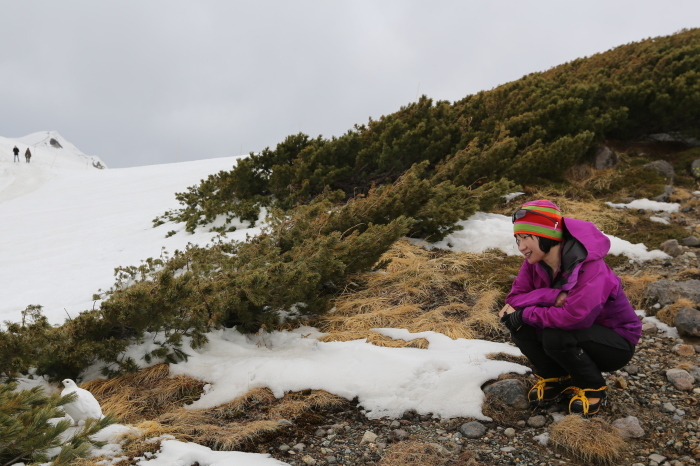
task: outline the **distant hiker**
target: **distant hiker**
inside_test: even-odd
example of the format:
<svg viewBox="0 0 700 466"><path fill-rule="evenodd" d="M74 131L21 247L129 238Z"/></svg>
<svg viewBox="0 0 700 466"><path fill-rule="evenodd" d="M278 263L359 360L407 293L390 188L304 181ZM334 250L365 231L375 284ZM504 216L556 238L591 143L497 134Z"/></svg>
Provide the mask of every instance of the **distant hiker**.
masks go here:
<svg viewBox="0 0 700 466"><path fill-rule="evenodd" d="M30 159L32 155L29 148L27 148L25 154L26 163L30 163Z"/></svg>
<svg viewBox="0 0 700 466"><path fill-rule="evenodd" d="M19 150L17 146L14 146L13 150L14 156L14 160L15 162L19 162Z"/></svg>

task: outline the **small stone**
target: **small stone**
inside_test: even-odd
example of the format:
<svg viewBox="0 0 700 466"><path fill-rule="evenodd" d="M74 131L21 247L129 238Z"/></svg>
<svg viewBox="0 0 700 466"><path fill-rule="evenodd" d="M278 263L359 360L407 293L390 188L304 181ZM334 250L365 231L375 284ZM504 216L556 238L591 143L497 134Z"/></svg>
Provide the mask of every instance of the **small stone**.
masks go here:
<svg viewBox="0 0 700 466"><path fill-rule="evenodd" d="M284 452L290 449L289 445L283 444L278 447L278 449L283 452Z"/></svg>
<svg viewBox="0 0 700 466"><path fill-rule="evenodd" d="M657 454L652 454L648 457L650 461L653 461L657 463L658 464L660 464L666 461L667 457Z"/></svg>
<svg viewBox="0 0 700 466"><path fill-rule="evenodd" d="M644 436L645 432L640 423L639 419L633 416L628 416L628 417L615 420L612 424L619 432L622 437L629 438L640 438Z"/></svg>
<svg viewBox="0 0 700 466"><path fill-rule="evenodd" d="M289 426L294 425L294 423L286 419L282 419L278 420L278 425L283 426Z"/></svg>
<svg viewBox="0 0 700 466"><path fill-rule="evenodd" d="M316 430L314 435L317 437L324 437L326 434L327 433L326 430L320 428Z"/></svg>
<svg viewBox="0 0 700 466"><path fill-rule="evenodd" d="M632 375L636 375L639 371L639 367L636 365L628 365L624 367L623 366L623 370L629 374Z"/></svg>
<svg viewBox="0 0 700 466"><path fill-rule="evenodd" d="M687 357L696 355L695 354L695 350L693 346L692 345L684 344L681 344L674 346L673 350L678 355Z"/></svg>
<svg viewBox="0 0 700 466"><path fill-rule="evenodd" d="M614 382L615 386L622 389L627 389L628 385L627 381L622 377L620 376L616 376L618 377L614 377Z"/></svg>
<svg viewBox="0 0 700 466"><path fill-rule="evenodd" d="M673 257L677 257L681 255L684 251L682 247L681 247L676 239L671 239L661 243L660 248L662 251L668 254Z"/></svg>
<svg viewBox="0 0 700 466"><path fill-rule="evenodd" d="M694 378L686 371L682 369L671 369L666 372L666 376L669 381L673 384L675 388L679 390L683 390L687 391L692 390L693 386Z"/></svg>
<svg viewBox="0 0 700 466"><path fill-rule="evenodd" d="M562 420L566 418L566 415L560 412L556 412L550 414L553 420L553 425L555 425L562 421Z"/></svg>
<svg viewBox="0 0 700 466"><path fill-rule="evenodd" d="M408 434L405 430L401 429L395 429L388 434L388 437L389 441L396 442L404 440L408 438Z"/></svg>
<svg viewBox="0 0 700 466"><path fill-rule="evenodd" d="M335 456L328 456L324 458L327 463L330 464L336 464L337 462L337 460Z"/></svg>
<svg viewBox="0 0 700 466"><path fill-rule="evenodd" d="M685 238L681 241L683 245L691 247L700 247L700 239L695 236L690 236Z"/></svg>
<svg viewBox="0 0 700 466"><path fill-rule="evenodd" d="M306 446L302 443L298 443L292 447L292 449L297 451L300 452L304 450Z"/></svg>
<svg viewBox="0 0 700 466"><path fill-rule="evenodd" d="M429 445L434 448L437 453L443 456L447 456L451 455L451 452L446 448L442 445L438 443L430 443Z"/></svg>
<svg viewBox="0 0 700 466"><path fill-rule="evenodd" d="M378 436L374 433L370 431L366 431L363 436L361 440L360 445L362 445L370 443L375 443L376 440Z"/></svg>
<svg viewBox="0 0 700 466"><path fill-rule="evenodd" d="M314 465L316 464L316 460L312 457L308 455L302 457L302 460L305 464L310 465Z"/></svg>
<svg viewBox="0 0 700 466"><path fill-rule="evenodd" d="M672 403L668 402L667 402L663 404L662 409L664 412L671 413L675 413L676 409L674 405Z"/></svg>
<svg viewBox="0 0 700 466"><path fill-rule="evenodd" d="M504 447L500 449L501 452L508 453L515 451L517 449L514 447L510 447L510 446L508 447Z"/></svg>
<svg viewBox="0 0 700 466"><path fill-rule="evenodd" d="M395 420L391 422L390 426L396 428L396 427L400 427L401 425L401 423Z"/></svg>
<svg viewBox="0 0 700 466"><path fill-rule="evenodd" d="M542 445L546 447L548 445L549 437L549 432L545 432L533 438L536 440Z"/></svg>
<svg viewBox="0 0 700 466"><path fill-rule="evenodd" d="M506 428L504 431L505 436L511 438L515 436L516 434L516 433L515 429L511 428Z"/></svg>
<svg viewBox="0 0 700 466"><path fill-rule="evenodd" d="M460 428L460 432L467 438L479 438L483 436L486 432L486 427L478 421L472 421L462 425Z"/></svg>
<svg viewBox="0 0 700 466"><path fill-rule="evenodd" d="M654 334L658 332L658 329L656 325L652 323L651 323L646 322L642 324L642 332L646 334Z"/></svg>
<svg viewBox="0 0 700 466"><path fill-rule="evenodd" d="M528 426L537 428L542 427L546 424L546 420L545 416L539 415L535 416L531 416L527 421Z"/></svg>

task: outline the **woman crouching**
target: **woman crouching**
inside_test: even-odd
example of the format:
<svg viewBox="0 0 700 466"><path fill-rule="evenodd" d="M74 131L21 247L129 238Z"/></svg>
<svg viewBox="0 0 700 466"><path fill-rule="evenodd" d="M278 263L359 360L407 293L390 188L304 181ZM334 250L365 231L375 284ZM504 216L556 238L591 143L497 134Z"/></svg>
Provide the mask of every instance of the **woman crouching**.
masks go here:
<svg viewBox="0 0 700 466"><path fill-rule="evenodd" d="M512 340L534 366L538 381L528 394L531 407L544 406L559 399L563 394L570 394L569 412L587 416L597 414L606 401L605 380L601 373L620 369L630 361L641 335L641 323L623 290L620 279L603 260L610 247L610 240L591 223L561 216L560 208L545 199L524 204L512 217L516 243L525 260L499 314L501 320L511 332Z"/></svg>

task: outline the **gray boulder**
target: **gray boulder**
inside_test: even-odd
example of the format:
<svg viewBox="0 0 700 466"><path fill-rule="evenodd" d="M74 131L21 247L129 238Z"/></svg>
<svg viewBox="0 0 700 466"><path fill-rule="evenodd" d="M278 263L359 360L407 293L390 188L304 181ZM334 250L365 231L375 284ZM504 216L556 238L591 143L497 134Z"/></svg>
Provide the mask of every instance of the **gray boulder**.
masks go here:
<svg viewBox="0 0 700 466"><path fill-rule="evenodd" d="M619 158L616 153L606 146L599 146L595 154L594 159L595 170L601 170L611 168L618 164Z"/></svg>
<svg viewBox="0 0 700 466"><path fill-rule="evenodd" d="M652 303L659 303L660 307L675 303L679 298L684 298L696 303L700 301L700 280L689 280L680 282L665 280L661 280L648 284L644 293L646 301Z"/></svg>
<svg viewBox="0 0 700 466"><path fill-rule="evenodd" d="M691 173L694 178L699 179L700 179L700 159L697 159L692 162L691 167Z"/></svg>
<svg viewBox="0 0 700 466"><path fill-rule="evenodd" d="M672 132L651 134L647 136L647 139L657 142L678 142L686 145L690 147L695 147L700 146L700 141L696 138L686 136L679 132Z"/></svg>
<svg viewBox="0 0 700 466"><path fill-rule="evenodd" d="M675 173L673 166L669 162L662 160L657 160L647 164L643 166L645 169L654 171L669 180L673 180Z"/></svg>
<svg viewBox="0 0 700 466"><path fill-rule="evenodd" d="M694 236L690 236L683 239L682 242L683 245L691 247L700 247L700 239Z"/></svg>
<svg viewBox="0 0 700 466"><path fill-rule="evenodd" d="M676 315L674 318L674 324L680 334L696 337L700 337L700 311L690 307L683 307Z"/></svg>
<svg viewBox="0 0 700 466"><path fill-rule="evenodd" d="M672 239L661 243L660 248L662 251L668 254L673 257L677 257L681 255L684 251L682 247L681 247L676 239Z"/></svg>
<svg viewBox="0 0 700 466"><path fill-rule="evenodd" d="M527 399L527 390L518 380L512 379L507 379L498 381L488 386L483 390L486 395L491 395L497 397L507 405L519 409L526 409L529 407L529 403Z"/></svg>

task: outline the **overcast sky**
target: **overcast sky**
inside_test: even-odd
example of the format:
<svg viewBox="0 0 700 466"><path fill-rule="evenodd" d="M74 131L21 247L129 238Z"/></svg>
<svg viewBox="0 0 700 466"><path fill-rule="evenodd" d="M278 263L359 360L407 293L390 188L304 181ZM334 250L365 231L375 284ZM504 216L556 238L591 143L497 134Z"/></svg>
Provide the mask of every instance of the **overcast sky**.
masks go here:
<svg viewBox="0 0 700 466"><path fill-rule="evenodd" d="M109 1L1 0L0 53L0 136L17 137L38 131L55 130L87 154L100 156L108 166L115 168L236 155L275 146L288 135L301 131L312 136L340 136L356 124L394 112L423 94L434 99L454 101L540 70L624 44L700 25L700 1L589 0L585 1L463 0L440 1L378 0L263 0L239 1L119 0Z"/></svg>

